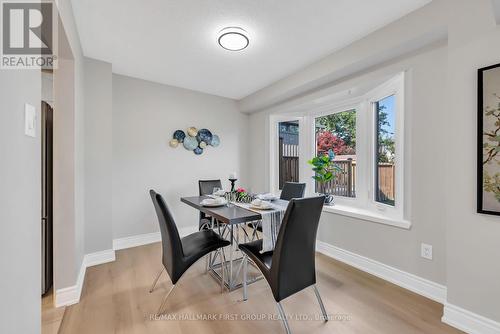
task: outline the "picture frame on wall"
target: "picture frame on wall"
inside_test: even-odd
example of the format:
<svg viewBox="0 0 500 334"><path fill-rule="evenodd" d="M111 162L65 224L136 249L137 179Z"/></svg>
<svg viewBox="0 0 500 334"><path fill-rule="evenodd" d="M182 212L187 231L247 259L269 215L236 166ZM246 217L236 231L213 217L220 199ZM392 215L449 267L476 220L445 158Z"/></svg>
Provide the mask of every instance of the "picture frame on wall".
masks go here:
<svg viewBox="0 0 500 334"><path fill-rule="evenodd" d="M478 116L477 131L478 135L477 158L477 212L483 214L500 215L500 63L478 69Z"/></svg>

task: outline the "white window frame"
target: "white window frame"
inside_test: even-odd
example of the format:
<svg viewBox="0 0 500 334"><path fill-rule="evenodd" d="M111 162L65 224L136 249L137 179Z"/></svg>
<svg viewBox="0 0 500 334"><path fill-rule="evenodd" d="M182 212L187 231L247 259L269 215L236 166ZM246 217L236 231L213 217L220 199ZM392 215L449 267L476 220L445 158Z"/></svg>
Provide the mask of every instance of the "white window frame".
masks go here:
<svg viewBox="0 0 500 334"><path fill-rule="evenodd" d="M356 148L356 153L358 149L358 133L361 132L358 113L363 107L363 102L362 98L354 98L341 101L337 103L327 105L319 110L312 111L309 113L311 130L310 145L310 157L316 156L316 138L315 134L316 118L352 110L356 110L356 139L357 143ZM334 196L335 203L351 206L355 206L360 207L358 195L356 197ZM315 182L313 178L314 174L311 166L309 166L308 183L306 189L310 189L309 194L312 195L315 191ZM358 159L356 161L356 180L358 180L358 176L360 176L359 170ZM356 195L359 187L357 181L356 183Z"/></svg>
<svg viewBox="0 0 500 334"><path fill-rule="evenodd" d="M345 94L340 94L322 100L322 102L313 101L301 105L292 113L283 112L269 115L270 125L270 171L269 190L274 193L278 192L279 169L277 156L278 134L278 122L294 120L299 121L299 181L307 184L306 195L311 196L315 193L315 183L312 177L314 173L307 163L316 153L315 118L351 110L356 110L356 197L352 198L340 196L334 196L335 206L325 206L324 211L408 229L412 226L405 218L405 187L404 146L405 80L404 71L374 89L363 94L353 97L350 90ZM395 94L395 205L393 206L377 202L375 196L375 173L376 157L375 153L377 137L375 123L375 102Z"/></svg>
<svg viewBox="0 0 500 334"><path fill-rule="evenodd" d="M369 131L371 139L368 147L370 166L371 169L369 183L371 186L369 192L368 210L377 212L394 219L404 219L404 75L401 74L392 79L373 90L366 95L370 120L371 131ZM376 195L375 191L376 187L376 147L377 141L376 124L376 115L375 104L383 99L393 95L395 98L395 193L395 205L393 206L382 203L376 201Z"/></svg>
<svg viewBox="0 0 500 334"><path fill-rule="evenodd" d="M280 192L279 185L279 175L278 152L278 147L279 143L278 136L279 131L278 126L280 122L293 121L298 121L299 125L299 181L304 183L304 176L303 174L305 170L303 165L307 158L306 153L304 148L305 142L302 138L306 138L307 134L307 127L305 123L306 120L304 116L290 115L285 114L281 115L270 115L270 144L269 151L270 169L271 167L269 185L270 192L276 194Z"/></svg>

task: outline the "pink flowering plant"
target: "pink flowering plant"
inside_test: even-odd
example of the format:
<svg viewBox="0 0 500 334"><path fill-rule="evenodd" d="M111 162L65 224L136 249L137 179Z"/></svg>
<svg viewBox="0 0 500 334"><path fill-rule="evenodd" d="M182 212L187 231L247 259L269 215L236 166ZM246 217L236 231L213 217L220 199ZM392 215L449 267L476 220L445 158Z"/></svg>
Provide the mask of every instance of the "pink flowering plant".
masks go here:
<svg viewBox="0 0 500 334"><path fill-rule="evenodd" d="M242 200L248 196L247 191L243 188L239 187L241 188L237 188L236 193L236 199L238 200Z"/></svg>

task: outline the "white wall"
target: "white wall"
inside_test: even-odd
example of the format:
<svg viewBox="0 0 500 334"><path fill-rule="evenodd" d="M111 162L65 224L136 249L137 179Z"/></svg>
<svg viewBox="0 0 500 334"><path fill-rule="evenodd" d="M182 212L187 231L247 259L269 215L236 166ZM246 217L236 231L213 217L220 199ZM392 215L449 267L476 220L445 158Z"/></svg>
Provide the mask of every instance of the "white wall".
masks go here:
<svg viewBox="0 0 500 334"><path fill-rule="evenodd" d="M2 229L0 236L0 266L2 270L0 277L0 284L3 288L0 306L0 333L40 333L40 323L41 264L40 260L41 228L41 153L40 126L41 76L39 71L29 70L0 70L0 160L0 222ZM37 111L36 139L24 135L24 106L25 102L35 106Z"/></svg>
<svg viewBox="0 0 500 334"><path fill-rule="evenodd" d="M76 246L75 201L75 125L74 100L75 95L74 84L74 60L60 58L58 69L54 70L54 98L55 96L53 143L53 209L54 215L53 219L54 229L54 287L58 289L70 286L75 283L78 270L75 259L77 251Z"/></svg>
<svg viewBox="0 0 500 334"><path fill-rule="evenodd" d="M268 108L250 116L250 135L256 145L250 146L250 181L255 190L266 190L269 176L269 165L267 153L259 148L268 145L268 111L278 105L293 106L322 89L343 86L402 69L410 70L407 85L407 106L405 154L408 178L405 183L409 196L409 219L413 222L412 230L404 230L328 213L323 214L319 235L320 240L365 256L447 286L448 303L500 322L500 268L497 264L500 257L500 218L475 213L476 195L476 77L478 68L500 62L500 32L495 20L491 0L434 0L431 4L366 37L314 64L238 102L242 109L249 111ZM438 46L432 38L427 39L427 46L420 51L403 54L398 52L405 48L405 42L434 30L438 37L443 25L446 32L447 46ZM434 260L429 261L419 258L419 246L422 241L434 245ZM391 58L380 54L379 45L391 45L387 52L396 55ZM379 59L376 65L364 58ZM332 79L329 84L323 84L326 79Z"/></svg>
<svg viewBox="0 0 500 334"><path fill-rule="evenodd" d="M112 248L112 208L111 204L112 192L112 71L111 64L89 58L85 58L85 123L85 218L85 253L87 254Z"/></svg>
<svg viewBox="0 0 500 334"><path fill-rule="evenodd" d="M3 269L0 284L4 287L3 298L0 308L0 333L40 333L41 258L40 235L40 218L41 155L40 130L38 126L36 139L24 136L24 103L35 105L39 114L41 98L41 71L0 71L0 97L1 105L0 118L1 177L0 197L1 201L0 220L3 229L0 239L0 264ZM81 80L82 74L80 63L81 51L70 2L66 0L56 1L75 58L74 101L73 107L75 116L70 125L75 128L75 137L67 139L75 144L67 149L75 158L73 169L70 182L76 182L70 193L70 208L65 208L63 215L69 214L63 223L66 228L60 229L59 241L69 240L55 258L56 273L55 284L62 288L75 284L77 272L83 257L83 224L82 153L81 146L83 103ZM60 54L60 58L68 58Z"/></svg>
<svg viewBox="0 0 500 334"><path fill-rule="evenodd" d="M83 259L84 249L84 131L83 56L70 0L56 0L60 20L59 33L59 57L61 67L54 72L54 93L55 103L54 116L54 154L60 154L61 160L54 156L54 264L55 268L54 279L54 285L56 290L74 286L77 282L77 278Z"/></svg>
<svg viewBox="0 0 500 334"><path fill-rule="evenodd" d="M229 172L236 171L241 177L241 184L246 185L247 141L247 130L248 116L238 112L234 101L196 92L113 74L113 238L119 238L158 231L158 224L148 192L152 188L164 195L177 220L178 226L183 227L197 225L198 212L179 201L180 196L190 196L198 194L197 180L220 178L227 189ZM181 147L174 149L169 146L169 140L176 129L186 129L191 126L209 129L220 136L221 144L218 148L209 147L201 156L197 156Z"/></svg>
<svg viewBox="0 0 500 334"><path fill-rule="evenodd" d="M500 217L476 214L476 163L475 159L477 138L476 128L477 112L477 69L500 62L500 30L494 19L490 1L478 1L474 2L460 1L461 4L454 13L454 35L450 37L448 64L448 86L446 98L447 105L446 112L448 125L445 129L443 146L447 155L446 174L446 199L448 211L446 219L448 302L478 313L500 322Z"/></svg>

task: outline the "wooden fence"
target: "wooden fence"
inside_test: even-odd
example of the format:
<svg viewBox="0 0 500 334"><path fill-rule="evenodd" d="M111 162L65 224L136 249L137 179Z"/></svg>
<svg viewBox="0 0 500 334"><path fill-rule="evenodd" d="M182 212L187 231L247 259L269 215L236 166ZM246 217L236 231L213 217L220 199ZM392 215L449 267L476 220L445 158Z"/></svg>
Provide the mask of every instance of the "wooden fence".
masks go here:
<svg viewBox="0 0 500 334"><path fill-rule="evenodd" d="M390 163L378 163L378 184L377 201L382 203L393 204L395 197L395 168L394 164Z"/></svg>
<svg viewBox="0 0 500 334"><path fill-rule="evenodd" d="M341 171L334 172L334 177L331 181L321 185L316 181L316 192L327 193L332 194L337 196L354 197L356 196L355 190L356 180L356 161L349 159L347 160L340 160L335 162L335 165L339 167Z"/></svg>
<svg viewBox="0 0 500 334"><path fill-rule="evenodd" d="M331 181L321 186L316 181L316 191L332 194L337 196L352 197L356 197L356 161L351 159L339 160L334 163L341 169L335 173L335 178ZM280 138L279 145L279 187L281 188L285 182L299 182L299 154L298 145L293 145L285 144ZM394 201L395 173L394 165L389 163L379 163L378 170L378 186L377 201L390 204Z"/></svg>
<svg viewBox="0 0 500 334"><path fill-rule="evenodd" d="M284 182L299 182L299 146L297 145L284 144L282 139L280 137L279 144L279 188L282 189Z"/></svg>

